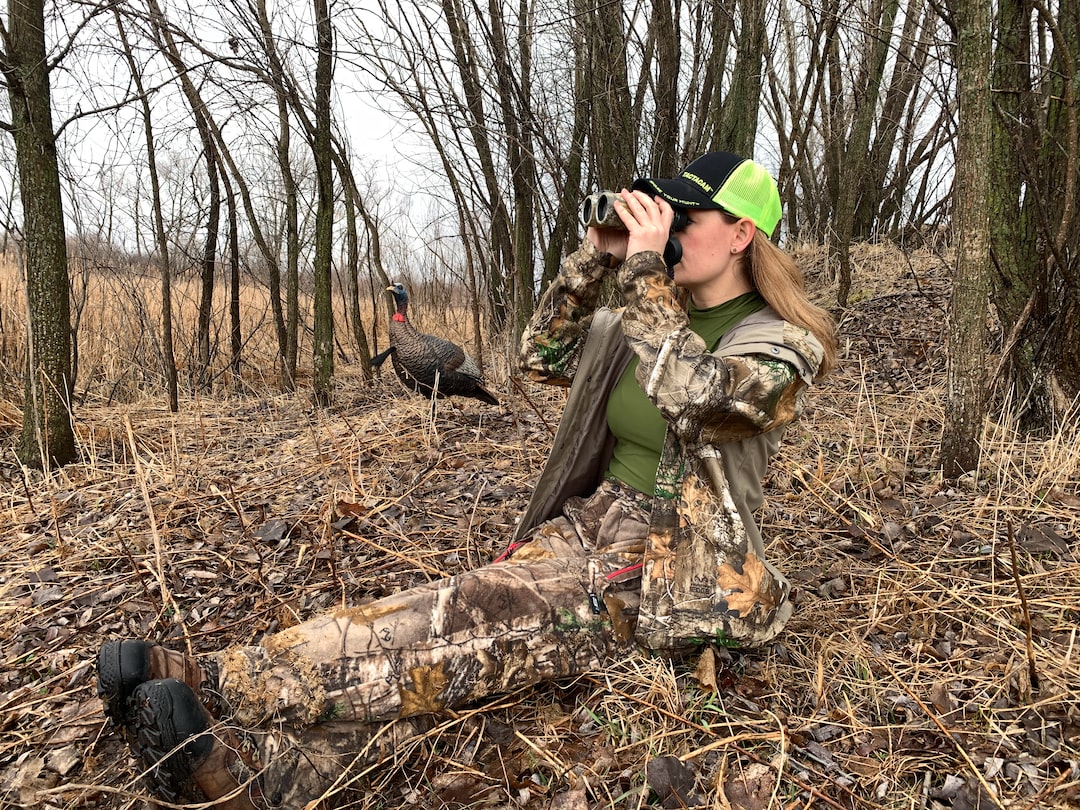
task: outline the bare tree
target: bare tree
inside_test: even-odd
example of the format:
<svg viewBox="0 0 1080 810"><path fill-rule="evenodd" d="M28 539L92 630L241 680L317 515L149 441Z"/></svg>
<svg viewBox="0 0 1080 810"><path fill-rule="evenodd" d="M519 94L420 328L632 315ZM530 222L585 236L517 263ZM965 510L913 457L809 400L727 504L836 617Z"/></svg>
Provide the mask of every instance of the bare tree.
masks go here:
<svg viewBox="0 0 1080 810"><path fill-rule="evenodd" d="M153 70L165 63L171 82L142 89L165 102L154 110L156 127L178 97L191 109L206 171L189 178L189 154L178 172L189 187L169 188L163 146L157 143L164 225L154 224L156 245L168 234L171 265L183 254L201 257L206 293L216 264L215 175L237 221L230 225L232 273L238 273L240 251L253 243L259 254L253 266L268 284L284 388L293 388L304 337L301 293L312 278L323 297L325 256L340 262L354 343L361 348L367 338L358 309L362 274L372 286L397 263L447 275L470 293L475 339L502 328L513 332L530 309L537 283L548 280L581 233L576 213L583 191L626 184L640 173L672 173L689 158L714 147L751 153L776 169L785 205L785 233L805 240L832 236L841 272L841 303L848 294L851 240L908 234L926 222L951 223L958 126L955 52L947 28L951 6L932 0L825 0L815 4L746 0L688 3L681 0L484 3L480 0L384 2L369 15L357 5L335 8L335 59L352 64L430 147L399 155L394 193L411 204L373 206L356 184L343 132L324 157L327 85L319 85L318 7L217 0L213 21L190 3L163 9L158 0L119 6L129 33L148 18L159 35L158 52L134 53L148 85ZM995 379L1043 415L1058 414L1076 390L1077 362L1071 350L1076 304L1076 86L1062 78L1075 75L1077 11L1060 0L1006 0L998 5L994 79L997 120L993 154L995 311L1003 321L1003 361ZM205 369L212 351L205 316L195 327L194 353ZM426 251L392 255L382 247L407 244L420 233L432 240ZM325 224L343 220L341 251L325 252ZM241 338L234 333L232 365L238 375ZM407 181L411 170L427 173L414 185ZM330 78L329 100L343 88ZM314 325L324 341L328 320Z"/></svg>
<svg viewBox="0 0 1080 810"><path fill-rule="evenodd" d="M298 220L298 184L292 167L290 106L295 99L290 98L289 78L277 46L272 23L264 0L258 0L253 6L247 5L256 15L254 30L266 61L266 72L262 74L276 101L278 128L275 144L275 153L284 189L286 258L285 291L286 298L285 317L281 335L283 342L283 388L294 391L298 360L300 235ZM242 9L237 16L244 20Z"/></svg>
<svg viewBox="0 0 1080 810"><path fill-rule="evenodd" d="M880 108L873 124L873 133L864 168L865 179L852 223L852 239L869 239L880 233L898 230L904 222L894 220L905 206L905 192L914 172L914 167L898 144L918 129L917 123L923 109L913 102L917 97L931 45L931 38L936 35L941 18L925 0L910 0L903 10L903 28L896 38L894 49L887 59L892 65L892 73L884 90Z"/></svg>
<svg viewBox="0 0 1080 810"><path fill-rule="evenodd" d="M346 312L351 335L357 349L365 378L370 379L372 375L371 350L361 316L359 292L360 239L358 229L360 194L348 158L347 150L341 142L335 141L333 145L333 158L342 186L345 215L346 244L342 272L345 284Z"/></svg>
<svg viewBox="0 0 1080 810"><path fill-rule="evenodd" d="M990 11L984 0L962 0L954 5L957 35L959 115L957 174L953 192L958 203L954 205L954 224L959 236L949 320L948 392L941 448L942 467L947 475L958 475L976 468L979 460L981 431L986 412L986 368L990 245L989 178L985 168L989 158L992 109L989 83L991 62Z"/></svg>
<svg viewBox="0 0 1080 810"><path fill-rule="evenodd" d="M283 389L289 391L295 388L295 367L289 363L290 352L295 356L296 328L287 330L286 313L282 310L281 271L277 252L268 239L266 230L260 223L264 218L252 190L252 182L237 161L211 106L193 80L193 72L181 53L181 45L186 46L203 55L208 62L247 74L268 75L259 62L259 67L239 59L231 59L208 50L198 42L191 31L186 31L166 17L157 0L147 0L150 25L162 53L168 60L193 116L208 166L215 165L213 170L208 169L208 178L216 178L218 165L226 166L233 186L242 201L248 229L266 269L272 314L278 346ZM213 222L216 233L216 218L211 216L208 220L207 234ZM296 304L290 308L290 314L295 322ZM210 210L217 210L211 191ZM255 32L259 31L257 20L252 22ZM293 301L296 289L287 296ZM204 249L204 262L210 258ZM279 156L281 139L279 132L278 144ZM213 247L216 254L216 236ZM291 255L297 255L298 248Z"/></svg>
<svg viewBox="0 0 1080 810"><path fill-rule="evenodd" d="M45 0L9 0L7 23L0 28L3 45L0 61L10 104L11 120L0 125L14 137L24 228L24 255L29 329L23 422L17 453L21 463L42 468L74 461L77 452L71 418L71 361L70 306L64 220L52 109L49 74L55 62L48 58L45 43Z"/></svg>
<svg viewBox="0 0 1080 810"><path fill-rule="evenodd" d="M817 17L809 6L796 5L803 15L801 19L794 18L789 4L781 4L776 44L765 59L768 70L766 113L770 116L777 139L779 157L778 180L788 230L805 238L821 237L831 209L819 165L820 161L813 140L818 128L818 117L824 95L826 54L832 50L839 18L833 13L824 13Z"/></svg>
<svg viewBox="0 0 1080 810"><path fill-rule="evenodd" d="M233 386L238 388L242 379L242 360L243 338L240 320L240 266L239 221L236 201L227 167L222 164L221 178L225 191L228 227L229 309L230 356L229 365Z"/></svg>
<svg viewBox="0 0 1080 810"><path fill-rule="evenodd" d="M328 406L332 398L332 381L334 366L333 337L334 333L331 277L334 207L332 139L331 134L332 123L330 106L333 72L333 31L330 19L327 0L313 0L317 33L318 52L315 82L315 127L313 135L313 151L317 172L318 201L314 266L315 292L313 365L314 371L313 397L318 405Z"/></svg>
<svg viewBox="0 0 1080 810"><path fill-rule="evenodd" d="M148 94L144 85L141 69L136 63L123 19L118 10L114 9L114 18L120 37L121 48L138 92L147 150L147 165L150 177L155 241L161 276L162 333L161 338L163 373L165 378L170 412L178 412L178 386L173 337L171 282L172 272L169 247L163 219L161 193L152 117Z"/></svg>
<svg viewBox="0 0 1080 810"><path fill-rule="evenodd" d="M764 52L765 30L765 0L739 0L742 27L737 40L736 55L730 89L725 100L717 135L711 146L715 149L722 149L744 155L753 156L756 139L762 82L762 59Z"/></svg>
<svg viewBox="0 0 1080 810"><path fill-rule="evenodd" d="M837 260L839 281L837 297L840 307L847 306L852 274L849 247L854 233L855 217L866 176L865 169L869 160L871 137L877 117L877 100L883 79L887 57L892 43L892 30L900 0L872 0L862 46L863 58L858 64L858 72L852 83L853 96L845 98L840 83L841 68L839 48L833 48L829 62L832 93L832 140L829 166L836 200L833 216L835 237L829 245Z"/></svg>
<svg viewBox="0 0 1080 810"><path fill-rule="evenodd" d="M991 234L995 273L993 298L1005 335L997 381L1019 405L1026 424L1033 429L1052 430L1073 406L1080 392L1080 233L1076 223L1080 196L1080 129L1076 79L1080 54L1080 11L1075 3L1062 2L1050 5L1042 0L1003 0L998 4L996 45L993 64L996 109L991 166L994 229Z"/></svg>
<svg viewBox="0 0 1080 810"><path fill-rule="evenodd" d="M201 253L201 290L195 337L196 351L191 375L193 384L201 388L207 383L210 363L210 324L217 251L217 243L220 224L220 186L218 175L217 141L210 112L181 58L172 29L156 0L147 0L151 30L161 51L171 64L177 76L193 118L202 148L208 186L208 201L205 224L205 236Z"/></svg>
<svg viewBox="0 0 1080 810"><path fill-rule="evenodd" d="M626 185L636 169L641 117L640 104L635 101L629 79L628 50L631 41L627 27L623 0L601 3L594 0L575 0L576 21L581 31L584 78L576 103L589 105L589 163L593 168L592 183L601 188L618 188Z"/></svg>
<svg viewBox="0 0 1080 810"><path fill-rule="evenodd" d="M731 50L735 17L735 0L725 0L715 3L693 3L688 5L690 16L685 39L698 45L689 55L689 72L696 79L694 92L686 105L685 147L682 157L695 156L709 150L714 142L714 135L720 128L720 123L724 116L725 72Z"/></svg>

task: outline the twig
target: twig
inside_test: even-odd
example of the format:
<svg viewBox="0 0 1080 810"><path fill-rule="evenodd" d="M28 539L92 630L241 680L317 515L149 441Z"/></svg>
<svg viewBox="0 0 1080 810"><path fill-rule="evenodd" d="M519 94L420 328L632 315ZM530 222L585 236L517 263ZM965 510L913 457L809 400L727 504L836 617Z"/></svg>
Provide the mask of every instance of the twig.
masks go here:
<svg viewBox="0 0 1080 810"><path fill-rule="evenodd" d="M20 473L21 482L27 499L27 503L31 511L36 513L36 509L27 480L25 468L20 459L16 456L16 466Z"/></svg>
<svg viewBox="0 0 1080 810"><path fill-rule="evenodd" d="M246 533L248 529L245 519L234 489L231 478L226 480L232 507L240 523L241 531Z"/></svg>
<svg viewBox="0 0 1080 810"><path fill-rule="evenodd" d="M1039 683L1034 654L1032 629L1026 595L1018 570L1018 565L1015 540L1012 521L1009 521L1007 527L1007 535L1009 543L1011 561L1012 575L1020 598L1023 621L1026 639L1026 647L1030 684L1033 689L1038 689Z"/></svg>
<svg viewBox="0 0 1080 810"><path fill-rule="evenodd" d="M543 423L548 432L551 436L555 435L556 431L545 417L543 413L539 410L520 382L516 377L512 376L510 378L511 382L521 395L524 400Z"/></svg>
<svg viewBox="0 0 1080 810"><path fill-rule="evenodd" d="M380 544L358 533L343 529L342 534L347 537L357 540L380 552L412 564L426 573L439 578L447 576L446 572L439 568L425 564L420 560Z"/></svg>

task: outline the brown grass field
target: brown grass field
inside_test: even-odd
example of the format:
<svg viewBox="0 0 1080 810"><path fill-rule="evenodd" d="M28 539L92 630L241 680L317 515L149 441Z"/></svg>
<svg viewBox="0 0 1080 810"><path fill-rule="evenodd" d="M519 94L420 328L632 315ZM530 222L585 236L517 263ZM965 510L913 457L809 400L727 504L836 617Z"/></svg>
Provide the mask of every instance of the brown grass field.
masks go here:
<svg viewBox="0 0 1080 810"><path fill-rule="evenodd" d="M1074 416L1049 438L1023 436L1009 417L986 420L981 469L959 481L943 480L936 458L945 400L944 331L948 267L934 254L860 245L852 304L841 319L841 369L813 392L807 414L790 432L769 477L762 522L773 560L797 586L797 613L778 642L754 652L708 649L680 663L642 654L582 677L492 699L444 717L379 765L351 775L344 797L353 808L718 808L856 808L860 809L1080 808L1080 420ZM264 292L245 290L246 373L239 389L220 376L211 390L183 394L179 414L166 411L157 360L155 281L89 270L82 315L76 427L82 458L44 475L17 465L25 310L15 271L0 269L0 546L0 808L138 808L147 804L140 776L101 714L91 662L108 637L148 636L199 654L250 641L328 608L482 565L501 551L543 462L563 401L562 394L512 379L507 339L488 346L484 358L501 409L466 400L440 404L435 420L386 373L372 383L339 357L335 403L325 411L312 407L304 383L296 396L277 393ZM421 328L467 343L466 315L418 289L412 311ZM833 296L820 250L801 252L814 293L828 306ZM177 284L178 323L191 324L194 285ZM187 368L190 337L178 336L177 363Z"/></svg>

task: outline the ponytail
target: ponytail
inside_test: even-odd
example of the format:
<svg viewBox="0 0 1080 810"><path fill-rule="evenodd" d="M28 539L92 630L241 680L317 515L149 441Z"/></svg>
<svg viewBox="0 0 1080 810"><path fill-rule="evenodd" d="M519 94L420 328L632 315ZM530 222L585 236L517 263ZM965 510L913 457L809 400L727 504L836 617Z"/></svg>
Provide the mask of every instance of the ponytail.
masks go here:
<svg viewBox="0 0 1080 810"><path fill-rule="evenodd" d="M744 257L753 285L766 301L783 319L806 329L814 335L823 347L824 354L815 379L819 380L825 376L837 365L837 344L835 324L831 315L824 309L812 303L806 296L802 271L792 257L777 246L759 230L755 228L755 235Z"/></svg>

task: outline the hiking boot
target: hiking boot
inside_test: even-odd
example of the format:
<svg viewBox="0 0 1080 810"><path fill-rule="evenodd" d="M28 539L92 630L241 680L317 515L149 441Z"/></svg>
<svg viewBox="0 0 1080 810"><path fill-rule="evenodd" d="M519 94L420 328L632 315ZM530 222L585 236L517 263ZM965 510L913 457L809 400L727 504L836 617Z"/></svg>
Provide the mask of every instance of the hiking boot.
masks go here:
<svg viewBox="0 0 1080 810"><path fill-rule="evenodd" d="M113 640L103 645L99 651L97 662L98 695L103 701L104 713L123 733L131 719L131 696L139 685L148 681L171 677L182 681L198 692L205 705L216 715L221 708L215 692L216 678L211 664L201 665L186 655L142 640Z"/></svg>
<svg viewBox="0 0 1080 810"><path fill-rule="evenodd" d="M217 725L189 685L175 678L145 681L135 688L130 697L129 741L133 752L146 771L147 784L154 794L170 803L216 801L214 806L223 810L258 810L263 807L260 793L255 782L247 777L247 764L239 759L235 737L223 726Z"/></svg>

